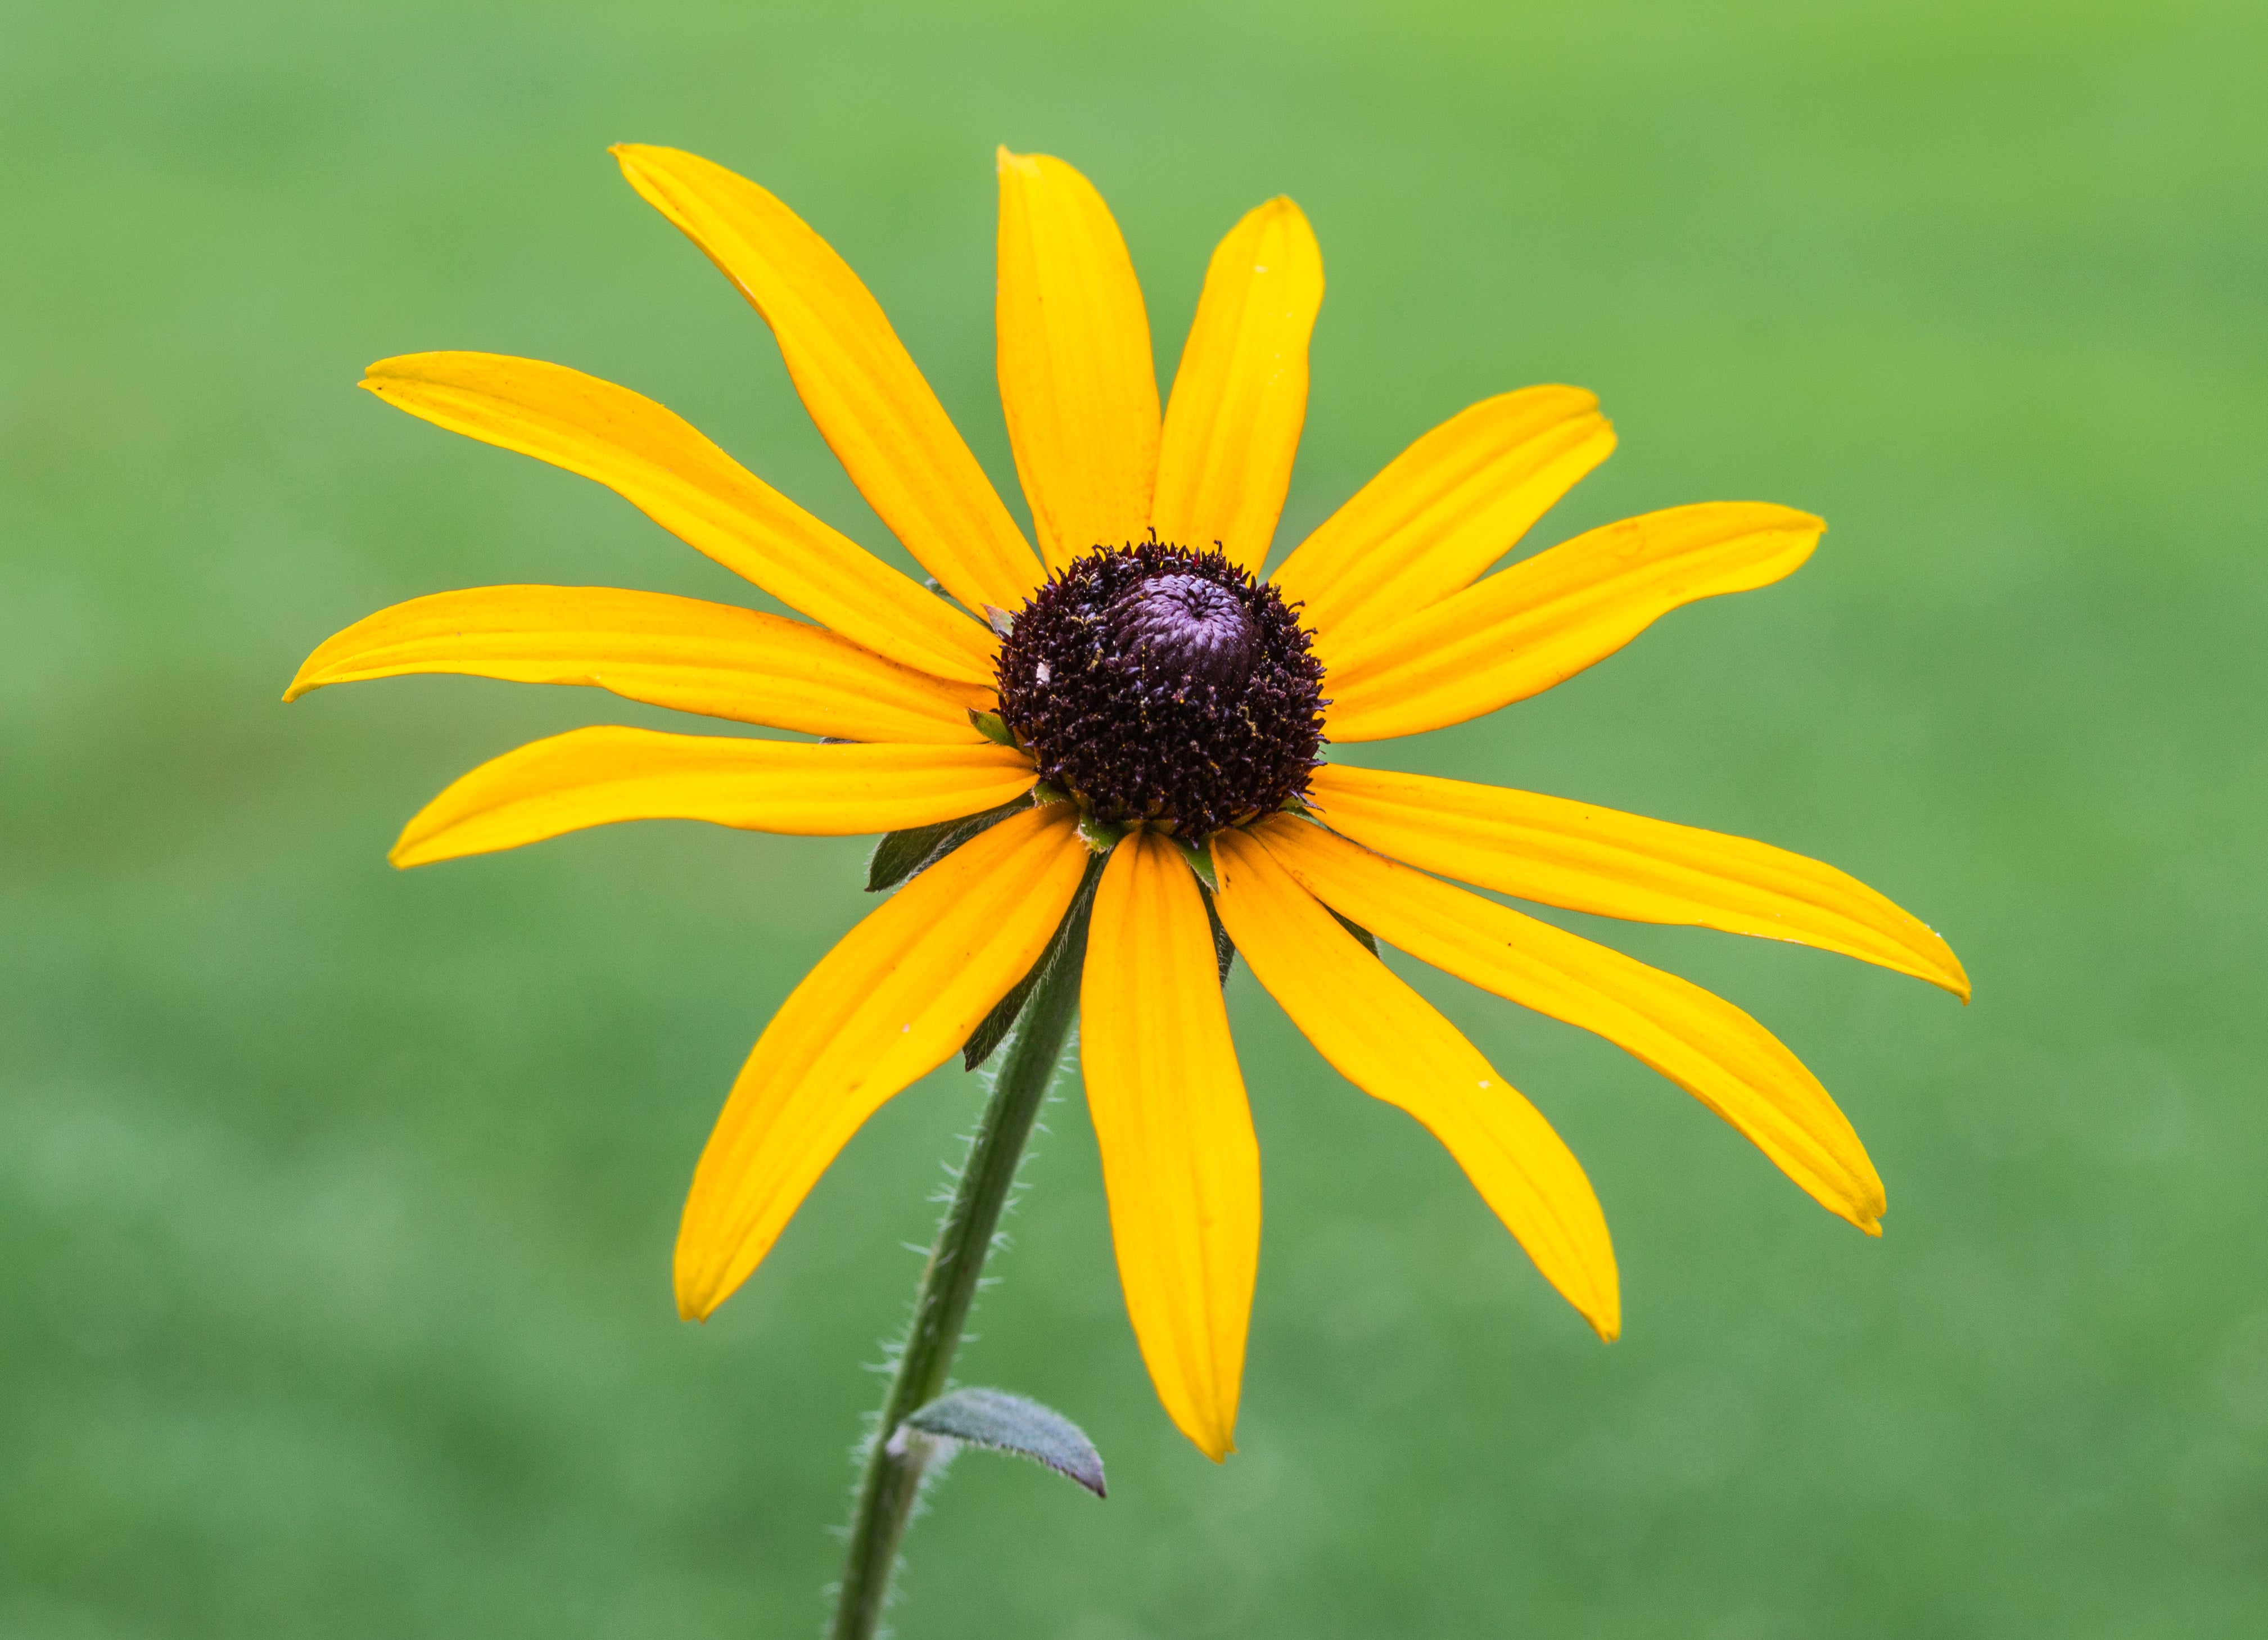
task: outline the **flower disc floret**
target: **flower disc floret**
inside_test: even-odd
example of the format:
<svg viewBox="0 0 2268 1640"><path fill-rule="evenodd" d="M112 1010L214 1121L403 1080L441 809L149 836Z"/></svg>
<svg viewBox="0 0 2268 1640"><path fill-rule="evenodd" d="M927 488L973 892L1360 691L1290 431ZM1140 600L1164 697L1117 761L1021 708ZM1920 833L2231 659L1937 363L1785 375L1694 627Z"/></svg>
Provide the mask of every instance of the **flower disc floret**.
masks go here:
<svg viewBox="0 0 2268 1640"><path fill-rule="evenodd" d="M1309 636L1281 596L1214 550L1197 551L1154 541L1090 551L1044 584L1014 618L998 658L1000 715L1047 780L1069 792L1101 822L1150 821L1193 839L1274 811L1305 793L1322 738L1322 664L1309 652Z"/></svg>

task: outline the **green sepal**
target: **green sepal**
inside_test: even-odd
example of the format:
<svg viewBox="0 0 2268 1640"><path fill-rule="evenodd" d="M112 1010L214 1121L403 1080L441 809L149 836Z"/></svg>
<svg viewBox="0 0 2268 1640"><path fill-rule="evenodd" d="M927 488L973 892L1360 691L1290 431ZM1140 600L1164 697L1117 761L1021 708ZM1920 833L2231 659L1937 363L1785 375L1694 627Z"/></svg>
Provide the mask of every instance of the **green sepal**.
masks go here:
<svg viewBox="0 0 2268 1640"><path fill-rule="evenodd" d="M1280 812L1289 813L1311 820L1318 819L1314 811L1297 795L1287 797L1280 806Z"/></svg>
<svg viewBox="0 0 2268 1640"><path fill-rule="evenodd" d="M866 891L872 893L890 889L910 879L991 826L1029 805L1027 798L1020 798L982 813L950 820L890 832L880 840L868 861Z"/></svg>
<svg viewBox="0 0 2268 1640"><path fill-rule="evenodd" d="M1071 800L1069 794L1061 788L1049 782L1042 780L1035 784L1032 791L1031 798L1035 805L1041 806Z"/></svg>
<svg viewBox="0 0 2268 1640"><path fill-rule="evenodd" d="M998 713L968 709L968 716L972 725L989 740L1002 746L1014 748L1017 745L1014 736Z"/></svg>
<svg viewBox="0 0 2268 1640"><path fill-rule="evenodd" d="M1101 821L1091 813L1083 814L1079 827L1080 835L1093 852L1098 855L1108 855L1126 835L1126 827Z"/></svg>
<svg viewBox="0 0 2268 1640"><path fill-rule="evenodd" d="M1374 957L1380 954L1377 938L1371 931L1338 913L1336 909L1331 909L1331 916Z"/></svg>
<svg viewBox="0 0 2268 1640"><path fill-rule="evenodd" d="M1023 1456L1068 1477L1100 1498L1107 1497L1102 1461L1092 1440L1066 1416L1036 1401L998 1389L966 1388L951 1391L910 1414L891 1437L895 1445L909 1429L929 1437Z"/></svg>
<svg viewBox="0 0 2268 1640"><path fill-rule="evenodd" d="M983 1064L1012 1031L1026 1003L1043 975L1058 961L1070 960L1066 953L1074 927L1079 930L1078 960L1084 962L1086 919L1105 862L1103 857L1091 857L1072 901L1040 957L978 1026L963 1046L964 1068L972 1072Z"/></svg>
<svg viewBox="0 0 2268 1640"><path fill-rule="evenodd" d="M1193 871L1207 891L1218 892L1219 886L1215 868L1210 852L1209 845L1197 845L1177 835L1168 838L1181 852Z"/></svg>
<svg viewBox="0 0 2268 1640"><path fill-rule="evenodd" d="M1225 987L1235 956L1235 947L1218 914L1211 892L1201 886L1200 892L1215 946L1220 983Z"/></svg>
<svg viewBox="0 0 2268 1640"><path fill-rule="evenodd" d="M983 613L990 627L997 636L1005 638L1012 634L1015 620L1014 614L987 603L983 607Z"/></svg>

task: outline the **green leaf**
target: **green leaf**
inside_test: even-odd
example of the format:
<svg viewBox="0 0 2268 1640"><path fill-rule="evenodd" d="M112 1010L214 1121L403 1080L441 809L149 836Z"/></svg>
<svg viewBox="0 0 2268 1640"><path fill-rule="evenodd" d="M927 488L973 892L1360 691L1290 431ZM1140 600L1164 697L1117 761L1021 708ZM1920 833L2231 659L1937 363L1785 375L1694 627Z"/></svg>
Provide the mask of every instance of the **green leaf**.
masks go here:
<svg viewBox="0 0 2268 1640"><path fill-rule="evenodd" d="M895 1444L908 1429L931 1437L1024 1456L1070 1478L1100 1498L1107 1496L1102 1460L1090 1438L1067 1417L1036 1401L998 1389L965 1388L949 1392L909 1416L892 1438Z"/></svg>
<svg viewBox="0 0 2268 1640"><path fill-rule="evenodd" d="M1206 890L1217 893L1219 885L1215 870L1208 845L1197 845L1177 835L1171 839Z"/></svg>
<svg viewBox="0 0 2268 1640"><path fill-rule="evenodd" d="M1379 955L1378 943L1374 935L1369 930L1333 909L1330 915L1374 957Z"/></svg>
<svg viewBox="0 0 2268 1640"><path fill-rule="evenodd" d="M1000 1000L963 1045L964 1068L971 1072L978 1069L1005 1040L1038 982L1056 962L1068 960L1067 945L1072 928L1082 925L1105 862L1102 857L1091 857L1079 888L1046 948L1028 973ZM1080 940L1077 959L1084 962L1084 939Z"/></svg>
<svg viewBox="0 0 2268 1640"><path fill-rule="evenodd" d="M998 713L968 709L968 716L973 726L990 740L1005 746L1015 747L1017 743L1012 733Z"/></svg>
<svg viewBox="0 0 2268 1640"><path fill-rule="evenodd" d="M868 862L866 892L881 892L906 881L991 826L1029 805L1028 799L1019 798L992 809L955 820L890 832L880 839Z"/></svg>

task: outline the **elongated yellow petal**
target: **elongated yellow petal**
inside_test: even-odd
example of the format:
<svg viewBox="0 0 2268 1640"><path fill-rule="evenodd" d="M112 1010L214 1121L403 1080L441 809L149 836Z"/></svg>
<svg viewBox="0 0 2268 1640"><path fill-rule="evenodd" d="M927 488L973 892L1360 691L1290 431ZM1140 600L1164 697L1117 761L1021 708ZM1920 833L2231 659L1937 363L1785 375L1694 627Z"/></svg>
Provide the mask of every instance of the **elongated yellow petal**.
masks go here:
<svg viewBox="0 0 2268 1640"><path fill-rule="evenodd" d="M803 614L873 651L943 677L979 684L990 681L992 636L930 592L771 489L677 416L630 390L556 364L482 353L428 353L379 361L361 385L395 406L449 430L536 458L605 483L678 537Z"/></svg>
<svg viewBox="0 0 2268 1640"><path fill-rule="evenodd" d="M637 819L690 819L745 829L811 835L859 835L930 824L981 812L1029 791L1036 776L1022 754L998 746L821 745L718 737L688 736L601 725L531 743L477 768L446 789L408 824L389 858L404 867L514 847L590 827Z"/></svg>
<svg viewBox="0 0 2268 1640"><path fill-rule="evenodd" d="M613 150L631 185L711 258L757 309L775 333L791 377L814 422L876 513L946 589L974 612L988 604L1017 610L1042 577L1041 565L872 295L828 242L765 189L708 160L668 148L624 144Z"/></svg>
<svg viewBox="0 0 2268 1640"><path fill-rule="evenodd" d="M1467 586L1513 546L1543 514L1613 450L1615 435L1587 391L1549 385L1506 393L1473 406L1418 440L1294 550L1270 578L1285 599L1302 603L1301 623L1353 642Z"/></svg>
<svg viewBox="0 0 2268 1640"><path fill-rule="evenodd" d="M526 682L593 685L632 700L708 716L853 740L958 744L978 741L967 712L990 708L990 691L947 682L897 665L823 629L742 608L664 594L602 588L512 585L443 592L383 609L332 636L309 657L284 695L287 702L325 685L416 673L448 673Z"/></svg>
<svg viewBox="0 0 2268 1640"><path fill-rule="evenodd" d="M1618 1277L1603 1216L1582 1168L1550 1125L1448 1022L1344 930L1260 842L1240 832L1216 833L1211 847L1220 886L1215 906L1227 931L1257 977L1327 1060L1364 1091L1409 1111L1442 1143L1550 1282L1609 1341L1620 1332Z"/></svg>
<svg viewBox="0 0 2268 1640"><path fill-rule="evenodd" d="M1759 587L1787 575L1807 559L1825 526L1811 515L1764 504L1706 504L1653 513L1594 530L1530 558L1378 631L1317 643L1329 673L1324 689L1332 701L1327 733L1336 742L1371 740L1420 732L1469 719L1543 690L1614 652L1667 611L1699 598Z"/></svg>
<svg viewBox="0 0 2268 1640"><path fill-rule="evenodd" d="M1216 1462L1231 1451L1259 1245L1261 1203L1258 1151L1217 974L1215 945L1195 879L1172 842L1139 832L1118 843L1097 887L1082 985L1082 1067L1102 1161L1121 1282L1138 1341L1161 1401L1182 1431Z"/></svg>
<svg viewBox="0 0 2268 1640"><path fill-rule="evenodd" d="M1278 815L1255 829L1266 848L1309 891L1382 939L1500 996L1607 1038L1678 1083L1739 1130L1822 1205L1874 1235L1885 1204L1881 1183L1854 1131L1826 1092L1787 1048L1743 1011L1685 981L1380 856L1307 822Z"/></svg>
<svg viewBox="0 0 2268 1640"><path fill-rule="evenodd" d="M886 1100L948 1058L1039 957L1075 894L1088 857L1069 805L1056 805L1004 820L918 876L865 919L814 968L769 1024L740 1075L696 1171L675 1253L675 1286L681 1315L703 1320L753 1272L821 1173L867 1118Z"/></svg>
<svg viewBox="0 0 2268 1640"><path fill-rule="evenodd" d="M1285 495L1305 415L1308 380L1307 343L1324 290L1320 252L1307 220L1292 201L1278 197L1248 213L1216 248L1166 411L1152 521L1162 540L1199 549L1219 543L1232 561L1256 575L1267 553Z"/></svg>
<svg viewBox="0 0 2268 1640"><path fill-rule="evenodd" d="M1138 539L1148 526L1157 468L1160 422L1154 360L1142 294L1120 232L1101 196L1078 171L1053 157L1013 155L1004 147L998 152L1000 201L997 319L999 386L1011 442L1042 555L1056 570L1097 545L1115 545Z"/></svg>
<svg viewBox="0 0 2268 1640"><path fill-rule="evenodd" d="M1910 974L1968 999L1970 982L1958 960L1940 936L1865 884L1830 866L1761 842L1529 792L1427 776L1328 765L1313 772L1310 803L1334 829L1395 859L1501 893L1566 908L1638 921L1697 925L1815 946Z"/></svg>

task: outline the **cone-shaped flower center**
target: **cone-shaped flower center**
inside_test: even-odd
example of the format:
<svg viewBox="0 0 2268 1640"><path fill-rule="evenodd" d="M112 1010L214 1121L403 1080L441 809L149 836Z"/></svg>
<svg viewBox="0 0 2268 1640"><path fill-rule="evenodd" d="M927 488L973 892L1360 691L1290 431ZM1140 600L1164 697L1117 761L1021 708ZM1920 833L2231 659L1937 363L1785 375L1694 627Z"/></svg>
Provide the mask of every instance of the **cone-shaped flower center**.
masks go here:
<svg viewBox="0 0 2268 1640"><path fill-rule="evenodd" d="M1195 681L1233 688L1249 675L1257 646L1251 621L1240 598L1226 588L1195 574L1177 572L1146 577L1120 597L1109 613L1124 642L1161 676L1178 673Z"/></svg>
<svg viewBox="0 0 2268 1640"><path fill-rule="evenodd" d="M1198 552L1154 541L1089 552L1041 588L1014 620L998 665L1001 714L1047 780L1068 791L1104 822L1158 821L1192 839L1276 809L1303 792L1322 739L1321 665L1308 653L1308 636L1273 587L1257 584L1218 551Z"/></svg>

